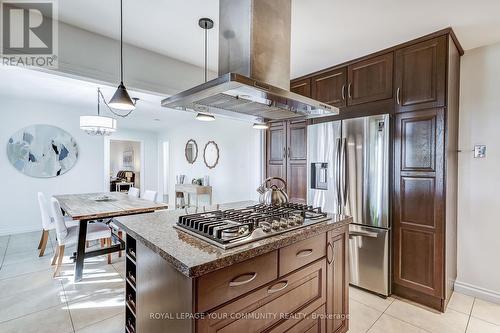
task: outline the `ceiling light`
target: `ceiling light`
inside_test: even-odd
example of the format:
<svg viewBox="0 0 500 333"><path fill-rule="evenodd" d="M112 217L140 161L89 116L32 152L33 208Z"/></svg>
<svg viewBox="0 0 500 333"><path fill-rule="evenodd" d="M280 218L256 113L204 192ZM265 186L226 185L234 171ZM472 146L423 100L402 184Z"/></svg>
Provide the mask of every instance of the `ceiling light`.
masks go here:
<svg viewBox="0 0 500 333"><path fill-rule="evenodd" d="M117 127L116 119L110 117L100 116L100 101L102 94L99 87L97 91L98 96L97 111L97 116L80 116L80 129L91 135L98 135L100 136L109 135L116 131Z"/></svg>
<svg viewBox="0 0 500 333"><path fill-rule="evenodd" d="M109 135L116 131L117 127L117 123L115 119L98 115L96 116L80 116L80 129L85 131L87 134L94 135L104 136L105 135Z"/></svg>
<svg viewBox="0 0 500 333"><path fill-rule="evenodd" d="M123 83L123 0L120 0L120 84L117 89L115 93L108 104L109 107L119 110L128 111L134 111L136 104L137 99L132 100L129 95L125 86Z"/></svg>
<svg viewBox="0 0 500 333"><path fill-rule="evenodd" d="M255 129L262 130L268 129L269 127L270 126L266 123L264 118L260 117L258 117L252 127Z"/></svg>
<svg viewBox="0 0 500 333"><path fill-rule="evenodd" d="M202 121L213 121L215 120L215 116L211 115L212 114L199 113L196 115L196 119Z"/></svg>
<svg viewBox="0 0 500 333"><path fill-rule="evenodd" d="M252 127L255 129L262 130L264 130L269 128L269 125L266 123L254 123Z"/></svg>

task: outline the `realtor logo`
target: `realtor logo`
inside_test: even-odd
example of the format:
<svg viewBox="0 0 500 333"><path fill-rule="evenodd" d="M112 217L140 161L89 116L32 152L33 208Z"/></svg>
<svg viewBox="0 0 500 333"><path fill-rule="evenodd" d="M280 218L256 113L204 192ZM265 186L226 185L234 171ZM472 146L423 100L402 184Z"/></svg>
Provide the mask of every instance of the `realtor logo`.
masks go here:
<svg viewBox="0 0 500 333"><path fill-rule="evenodd" d="M47 0L43 1L28 1L17 0L1 1L1 5L2 33L1 32L2 42L2 64L7 65L48 67L55 68L57 58L56 54L57 46L57 31L56 2Z"/></svg>

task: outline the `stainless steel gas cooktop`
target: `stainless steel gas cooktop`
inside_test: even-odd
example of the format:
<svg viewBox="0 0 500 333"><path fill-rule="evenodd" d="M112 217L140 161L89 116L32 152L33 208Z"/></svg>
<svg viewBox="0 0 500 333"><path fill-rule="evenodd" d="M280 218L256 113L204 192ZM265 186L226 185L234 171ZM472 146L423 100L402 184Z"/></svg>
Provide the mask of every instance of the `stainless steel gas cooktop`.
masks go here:
<svg viewBox="0 0 500 333"><path fill-rule="evenodd" d="M310 225L328 220L327 214L322 212L320 208L315 208L304 204L288 203L281 206L256 205L241 209L220 210L208 212L185 215L179 217L176 227L188 233L212 244L224 249L228 249L262 239L305 227Z"/></svg>

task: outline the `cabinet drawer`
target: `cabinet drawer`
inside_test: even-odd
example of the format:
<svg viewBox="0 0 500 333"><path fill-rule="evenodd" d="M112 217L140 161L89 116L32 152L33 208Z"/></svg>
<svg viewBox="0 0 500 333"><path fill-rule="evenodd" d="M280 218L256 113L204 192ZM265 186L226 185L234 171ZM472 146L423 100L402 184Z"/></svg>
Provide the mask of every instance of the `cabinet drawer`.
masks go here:
<svg viewBox="0 0 500 333"><path fill-rule="evenodd" d="M301 316L296 319L290 319L284 322L284 323L273 329L269 332L276 333L326 333L326 306L322 305L321 307L317 309L312 313L304 317Z"/></svg>
<svg viewBox="0 0 500 333"><path fill-rule="evenodd" d="M278 257L277 250L255 258L208 274L201 277L197 280L197 312L203 312L209 310L219 305L270 282L278 277Z"/></svg>
<svg viewBox="0 0 500 333"><path fill-rule="evenodd" d="M292 244L279 250L279 276L282 276L310 263L326 255L326 233Z"/></svg>
<svg viewBox="0 0 500 333"><path fill-rule="evenodd" d="M287 320L287 316L298 313L309 314L326 302L326 260L321 260L291 274L273 282L237 300L211 312L203 319L196 322L197 332L209 333L216 332L258 332L265 331L282 324Z"/></svg>

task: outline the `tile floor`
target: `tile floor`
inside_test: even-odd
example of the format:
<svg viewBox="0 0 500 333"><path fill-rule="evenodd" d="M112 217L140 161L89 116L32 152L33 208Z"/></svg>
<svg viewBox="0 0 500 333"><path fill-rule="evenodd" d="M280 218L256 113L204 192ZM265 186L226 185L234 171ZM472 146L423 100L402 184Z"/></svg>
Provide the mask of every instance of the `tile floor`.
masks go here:
<svg viewBox="0 0 500 333"><path fill-rule="evenodd" d="M123 332L124 316L124 258L113 257L113 265L108 265L105 256L86 261L83 281L75 284L72 280L73 266L67 257L59 278L52 279L53 268L49 265L56 239L51 235L45 257L39 258L36 249L40 234L37 232L0 237L0 332L5 333L12 332L35 333L103 332L110 333ZM383 299L355 288L350 288L350 333L362 332L379 333L403 332L407 333L420 332L434 332L438 333L457 332L486 333L500 333L500 306L455 292L446 313L442 314L397 298ZM67 256L75 249L66 249Z"/></svg>

